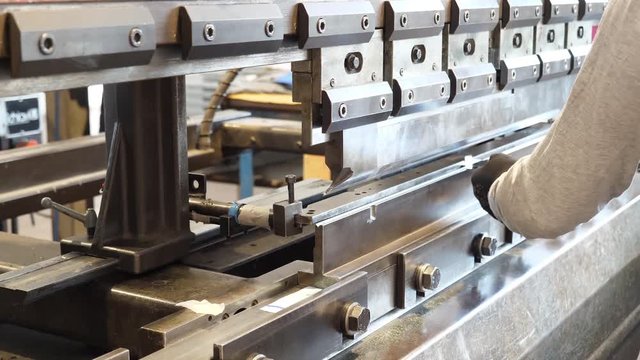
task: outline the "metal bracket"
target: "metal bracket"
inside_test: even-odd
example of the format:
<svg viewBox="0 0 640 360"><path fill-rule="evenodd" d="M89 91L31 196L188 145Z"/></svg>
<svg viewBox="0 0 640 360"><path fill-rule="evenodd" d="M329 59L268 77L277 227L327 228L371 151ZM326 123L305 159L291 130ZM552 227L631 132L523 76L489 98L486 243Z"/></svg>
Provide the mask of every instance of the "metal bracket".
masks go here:
<svg viewBox="0 0 640 360"><path fill-rule="evenodd" d="M406 78L398 78L393 80L393 91L394 95L393 108L393 114L396 115L409 108L434 102L446 102L450 96L450 80L446 72L435 72L423 76Z"/></svg>
<svg viewBox="0 0 640 360"><path fill-rule="evenodd" d="M580 0L579 7L578 20L600 20L602 17L608 3L608 0Z"/></svg>
<svg viewBox="0 0 640 360"><path fill-rule="evenodd" d="M490 31L493 30L499 22L499 6L497 0L454 0L451 4L450 32L452 33Z"/></svg>
<svg viewBox="0 0 640 360"><path fill-rule="evenodd" d="M434 36L440 34L443 29L445 21L445 11L444 7L441 3L436 1L432 2L420 1L422 2L414 2L401 0L385 1L385 32L384 36L385 40L396 40Z"/></svg>
<svg viewBox="0 0 640 360"><path fill-rule="evenodd" d="M364 43L368 42L374 34L376 19L373 7L369 1L351 1L349 2L305 2L298 4L298 44L301 49L307 49L341 45Z"/></svg>
<svg viewBox="0 0 640 360"><path fill-rule="evenodd" d="M572 59L572 68L570 73L573 74L578 72L582 66L586 57L590 51L592 45L582 45L584 46L579 46L571 48L568 51L570 52Z"/></svg>
<svg viewBox="0 0 640 360"><path fill-rule="evenodd" d="M502 90L509 90L516 87L531 84L537 82L540 77L541 67L541 59L536 55L532 55L522 57L506 59L502 60L500 64L500 86Z"/></svg>
<svg viewBox="0 0 640 360"><path fill-rule="evenodd" d="M122 7L89 7L20 11L10 13L9 22L11 61L12 76L18 77L132 66L149 64L156 47L156 31L153 17L146 7L124 6Z"/></svg>
<svg viewBox="0 0 640 360"><path fill-rule="evenodd" d="M542 19L542 0L504 0L502 3L502 14L501 19L503 28L510 28L534 26Z"/></svg>
<svg viewBox="0 0 640 360"><path fill-rule="evenodd" d="M572 60L571 53L565 49L566 50L547 51L537 54L540 60L542 65L540 81L554 78L566 75L571 71L571 66Z"/></svg>
<svg viewBox="0 0 640 360"><path fill-rule="evenodd" d="M340 131L351 128L385 120L389 117L393 108L393 93L388 83L384 82L334 89L324 90L322 94L322 108L323 132L330 133Z"/></svg>
<svg viewBox="0 0 640 360"><path fill-rule="evenodd" d="M451 95L449 102L466 100L467 99L489 94L496 88L496 71L492 64L478 64L480 65L466 66L449 69L449 75L451 83Z"/></svg>
<svg viewBox="0 0 640 360"><path fill-rule="evenodd" d="M282 43L284 34L284 23L283 16L278 6L274 4L235 4L231 5L188 5L180 8L180 17L183 59L205 58L248 54L274 52L278 50Z"/></svg>
<svg viewBox="0 0 640 360"><path fill-rule="evenodd" d="M547 24L556 23L564 23L576 20L578 16L578 0L545 0L544 3L543 23Z"/></svg>

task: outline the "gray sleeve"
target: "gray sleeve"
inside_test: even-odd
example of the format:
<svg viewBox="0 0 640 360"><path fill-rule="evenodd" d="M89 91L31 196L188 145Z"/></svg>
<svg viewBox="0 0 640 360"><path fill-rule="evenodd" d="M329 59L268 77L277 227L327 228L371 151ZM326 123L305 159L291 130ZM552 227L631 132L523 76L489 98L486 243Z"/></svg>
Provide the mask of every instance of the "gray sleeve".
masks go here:
<svg viewBox="0 0 640 360"><path fill-rule="evenodd" d="M596 40L586 60L562 113L547 135L530 156L519 160L514 166L495 181L489 192L489 201L492 211L508 228L528 238L553 238L573 230L578 225L591 219L600 208L628 188L636 172L640 156L640 42L640 0L613 0L609 4Z"/></svg>

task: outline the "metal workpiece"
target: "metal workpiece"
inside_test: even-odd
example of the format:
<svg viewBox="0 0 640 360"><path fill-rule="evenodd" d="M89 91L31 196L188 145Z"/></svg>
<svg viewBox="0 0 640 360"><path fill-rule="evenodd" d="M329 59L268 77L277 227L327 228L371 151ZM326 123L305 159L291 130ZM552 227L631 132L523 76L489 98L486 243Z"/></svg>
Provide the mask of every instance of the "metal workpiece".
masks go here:
<svg viewBox="0 0 640 360"><path fill-rule="evenodd" d="M585 45L567 49L570 53L572 58L572 63L571 74L577 73L581 68L583 64L586 57L590 51L592 45Z"/></svg>
<svg viewBox="0 0 640 360"><path fill-rule="evenodd" d="M369 1L351 1L347 2L303 2L298 5L297 26L298 45L302 49L309 49L350 44L365 43L371 39L376 26L376 15L373 7Z"/></svg>
<svg viewBox="0 0 640 360"><path fill-rule="evenodd" d="M518 87L535 83L540 78L541 68L541 59L536 55L531 55L523 57L512 58L501 60L500 65L499 76L500 88L503 90L509 90Z"/></svg>
<svg viewBox="0 0 640 360"><path fill-rule="evenodd" d="M149 63L156 47L156 32L154 19L148 9L141 7L120 8L104 6L87 8L80 7L60 9L32 9L10 12L8 18L11 76L18 77L45 75L141 65Z"/></svg>
<svg viewBox="0 0 640 360"><path fill-rule="evenodd" d="M541 68L540 81L546 80L562 76L568 75L571 70L572 62L572 57L569 50L557 50L555 51L546 51L537 54L541 62Z"/></svg>
<svg viewBox="0 0 640 360"><path fill-rule="evenodd" d="M445 9L441 2L437 1L423 1L417 2L406 0L393 0L384 2L385 12L385 16L384 39L388 41L434 36L441 34L445 23Z"/></svg>
<svg viewBox="0 0 640 360"><path fill-rule="evenodd" d="M393 80L394 108L394 115L405 112L413 108L419 109L421 105L437 102L444 104L450 98L450 80L446 72L435 72L427 75L405 78L398 78Z"/></svg>
<svg viewBox="0 0 640 360"><path fill-rule="evenodd" d="M496 70L492 64L481 64L479 65L453 68L449 69L450 87L450 97L449 102L460 101L492 93L497 87L496 80Z"/></svg>
<svg viewBox="0 0 640 360"><path fill-rule="evenodd" d="M283 16L277 4L222 4L220 5L188 5L180 8L180 19L182 54L184 59L190 59L220 57L249 54L274 52L279 49L283 41L285 29Z"/></svg>
<svg viewBox="0 0 640 360"><path fill-rule="evenodd" d="M640 209L636 188L617 204L612 203L608 210L574 232L555 240L529 240L504 253L446 290L390 322L335 358L346 359L375 357L412 358L428 357L434 354L444 354L445 358L532 358L587 358L591 356L604 357L616 352L633 327L637 327L639 292L628 290L640 285L640 248L636 239L640 229L635 219ZM637 342L630 354L635 358L639 347ZM601 254L607 254L607 262L602 261ZM585 283L599 285L585 287Z"/></svg>
<svg viewBox="0 0 640 360"><path fill-rule="evenodd" d="M451 33L463 33L487 31L493 30L498 24L500 18L499 9L499 5L497 0L451 0L451 7L450 25L449 29Z"/></svg>
<svg viewBox="0 0 640 360"><path fill-rule="evenodd" d="M378 82L372 84L324 90L322 94L322 111L323 131L329 133L340 131L385 120L390 116L393 108L393 94L391 88L387 82Z"/></svg>
<svg viewBox="0 0 640 360"><path fill-rule="evenodd" d="M544 24L564 23L573 21L578 19L579 7L579 0L544 0L543 21Z"/></svg>
<svg viewBox="0 0 640 360"><path fill-rule="evenodd" d="M580 0L579 5L579 9L578 20L600 20L604 13L609 0Z"/></svg>
<svg viewBox="0 0 640 360"><path fill-rule="evenodd" d="M534 26L539 23L542 18L543 0L502 0L501 5L501 22L502 28L513 28Z"/></svg>

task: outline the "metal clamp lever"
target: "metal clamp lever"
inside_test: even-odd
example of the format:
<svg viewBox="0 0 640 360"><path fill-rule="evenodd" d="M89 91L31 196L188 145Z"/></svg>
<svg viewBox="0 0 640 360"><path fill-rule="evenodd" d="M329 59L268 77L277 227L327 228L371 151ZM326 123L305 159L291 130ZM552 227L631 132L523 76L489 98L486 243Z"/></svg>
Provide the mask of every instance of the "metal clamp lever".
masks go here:
<svg viewBox="0 0 640 360"><path fill-rule="evenodd" d="M83 214L56 202L52 201L49 197L44 197L41 201L41 205L45 208L50 208L58 211L76 220L83 222L83 223L87 230L88 235L91 239L94 234L97 221L97 215L94 209L92 208L87 209L85 213Z"/></svg>

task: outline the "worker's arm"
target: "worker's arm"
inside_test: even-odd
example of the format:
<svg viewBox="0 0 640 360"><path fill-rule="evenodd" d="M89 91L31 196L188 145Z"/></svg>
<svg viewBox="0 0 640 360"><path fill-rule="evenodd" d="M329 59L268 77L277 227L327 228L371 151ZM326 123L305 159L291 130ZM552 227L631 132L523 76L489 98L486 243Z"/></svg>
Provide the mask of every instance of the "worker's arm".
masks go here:
<svg viewBox="0 0 640 360"><path fill-rule="evenodd" d="M573 230L578 225L591 219L601 207L628 188L636 171L640 157L640 42L640 0L612 0L609 5L599 29L598 38L586 60L562 113L546 137L537 147L531 155L518 161L502 173L496 173L496 179L488 189L488 205L496 218L502 221L508 228L529 238L553 238Z"/></svg>

